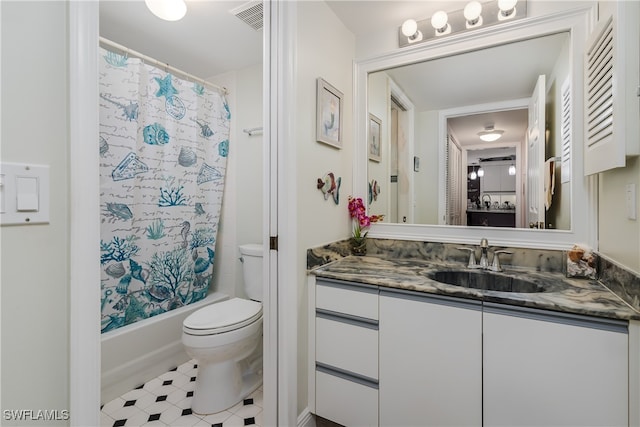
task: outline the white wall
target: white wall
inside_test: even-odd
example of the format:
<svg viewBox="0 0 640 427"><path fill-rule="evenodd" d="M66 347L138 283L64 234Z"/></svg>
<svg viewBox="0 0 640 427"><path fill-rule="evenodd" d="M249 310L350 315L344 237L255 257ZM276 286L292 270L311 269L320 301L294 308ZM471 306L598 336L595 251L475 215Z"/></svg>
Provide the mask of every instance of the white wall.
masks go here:
<svg viewBox="0 0 640 427"><path fill-rule="evenodd" d="M227 99L231 114L230 145L222 211L216 253L216 261L214 267L213 290L223 292L232 296L245 297L242 279L242 265L239 259L238 245L262 242L262 204L263 138L262 133L250 136L242 130L262 126L262 63L250 67L210 78L209 80L228 89Z"/></svg>
<svg viewBox="0 0 640 427"><path fill-rule="evenodd" d="M343 25L323 1L305 1L297 3L296 73L295 94L295 148L297 162L279 166L295 170L297 179L297 257L295 261L297 266L298 311L298 354L297 379L298 415L307 407L307 331L308 323L306 267L306 249L346 238L351 229L346 201L352 189L353 105L352 61L355 54L355 38ZM340 150L316 141L315 128L316 118L316 80L319 76L344 93L343 146ZM330 171L342 178L339 206L330 199L326 201L316 186L316 181ZM280 283L280 286L294 286L294 284Z"/></svg>
<svg viewBox="0 0 640 427"><path fill-rule="evenodd" d="M380 187L380 194L378 194L377 199L371 202L369 214L385 215L386 222L390 220L391 207L390 172L390 123L390 102L389 79L385 73L377 73L370 76L368 80L368 104L369 112L373 114L382 121L381 132L380 147L381 159L380 163L369 159L367 166L367 173L369 185L375 179ZM361 195L365 204L368 204L368 194L366 195Z"/></svg>
<svg viewBox="0 0 640 427"><path fill-rule="evenodd" d="M420 158L420 171L416 174L415 181L415 195L416 199L415 219L415 223L420 224L438 224L439 182L438 119L438 111L417 112L415 124L415 155Z"/></svg>
<svg viewBox="0 0 640 427"><path fill-rule="evenodd" d="M26 2L3 1L1 5L2 105L1 161L6 162L26 162L50 165L50 223L46 225L6 226L0 228L2 252L1 284L2 288L1 333L2 409L69 410L69 203L69 158L68 88L67 5L60 1ZM46 422L63 426L69 422Z"/></svg>

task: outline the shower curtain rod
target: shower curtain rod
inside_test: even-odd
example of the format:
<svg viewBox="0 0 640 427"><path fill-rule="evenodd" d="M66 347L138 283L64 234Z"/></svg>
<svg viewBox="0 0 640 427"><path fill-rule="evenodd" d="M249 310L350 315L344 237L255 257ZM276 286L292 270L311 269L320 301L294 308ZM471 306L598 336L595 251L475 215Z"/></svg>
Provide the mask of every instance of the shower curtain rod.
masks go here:
<svg viewBox="0 0 640 427"><path fill-rule="evenodd" d="M178 69L160 61L145 55L105 38L101 36L99 39L102 46L106 47L113 48L128 56L133 56L138 58L147 63L163 68L166 72L170 72L192 81L203 85L204 86L208 86L220 91L224 94L228 94L227 88L219 86Z"/></svg>

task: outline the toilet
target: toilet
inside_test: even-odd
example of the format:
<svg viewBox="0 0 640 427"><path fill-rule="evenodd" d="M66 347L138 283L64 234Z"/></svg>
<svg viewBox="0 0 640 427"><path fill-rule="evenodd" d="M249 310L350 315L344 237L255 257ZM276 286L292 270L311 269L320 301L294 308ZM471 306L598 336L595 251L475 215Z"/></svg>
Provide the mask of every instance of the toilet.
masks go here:
<svg viewBox="0 0 640 427"><path fill-rule="evenodd" d="M262 384L262 326L263 322L262 299L262 258L263 250L261 244L248 244L239 246L243 268L243 277L246 294L250 299L234 298L206 306L189 315L183 322L182 342L188 355L197 361L196 385L192 402L192 411L197 414L210 414L220 412L233 406L250 394Z"/></svg>

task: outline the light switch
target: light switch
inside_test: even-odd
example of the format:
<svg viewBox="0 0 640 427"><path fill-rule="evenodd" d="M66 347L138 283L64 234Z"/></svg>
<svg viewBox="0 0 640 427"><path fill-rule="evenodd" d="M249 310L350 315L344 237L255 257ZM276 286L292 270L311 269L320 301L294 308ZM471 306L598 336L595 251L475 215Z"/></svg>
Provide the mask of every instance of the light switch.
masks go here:
<svg viewBox="0 0 640 427"><path fill-rule="evenodd" d="M627 216L627 218L631 220L637 220L637 205L636 184L627 184L625 190Z"/></svg>
<svg viewBox="0 0 640 427"><path fill-rule="evenodd" d="M18 176L16 178L16 210L20 212L37 212L39 207L38 192L38 177Z"/></svg>
<svg viewBox="0 0 640 427"><path fill-rule="evenodd" d="M0 226L44 224L49 224L50 199L49 166L26 163L18 163L0 162Z"/></svg>

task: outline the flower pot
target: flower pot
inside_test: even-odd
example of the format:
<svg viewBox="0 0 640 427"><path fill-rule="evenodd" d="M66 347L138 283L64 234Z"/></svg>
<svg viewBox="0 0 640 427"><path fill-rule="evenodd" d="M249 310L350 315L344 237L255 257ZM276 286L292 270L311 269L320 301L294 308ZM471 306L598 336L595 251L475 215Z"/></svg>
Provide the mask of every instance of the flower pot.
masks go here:
<svg viewBox="0 0 640 427"><path fill-rule="evenodd" d="M367 250L366 249L366 240L364 239L360 240L356 240L352 238L350 241L351 247L351 251L352 255L361 256L367 255L366 254Z"/></svg>

